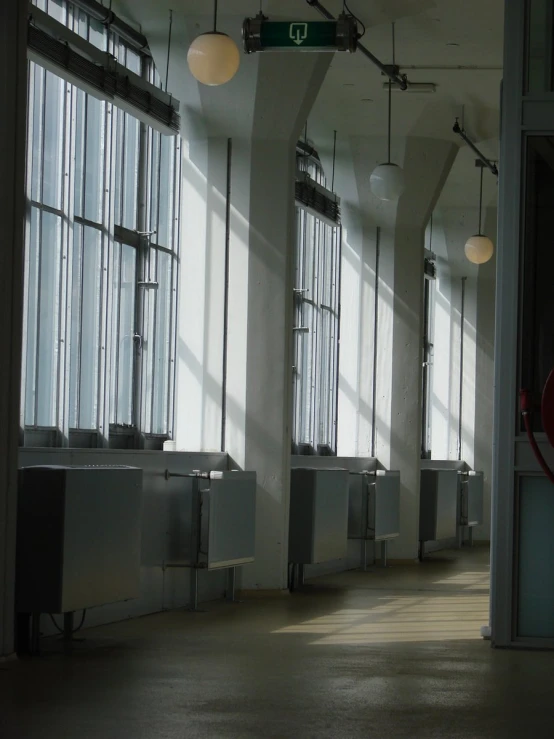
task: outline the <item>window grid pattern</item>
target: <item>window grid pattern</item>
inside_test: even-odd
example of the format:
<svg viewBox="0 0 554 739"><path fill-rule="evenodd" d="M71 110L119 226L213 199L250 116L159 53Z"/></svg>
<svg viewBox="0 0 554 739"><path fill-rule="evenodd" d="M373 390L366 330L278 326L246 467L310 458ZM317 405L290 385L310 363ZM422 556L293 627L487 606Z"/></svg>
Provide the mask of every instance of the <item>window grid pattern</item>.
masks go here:
<svg viewBox="0 0 554 739"><path fill-rule="evenodd" d="M319 219L301 207L297 207L296 234L295 305L294 347L295 351L294 378L293 451L336 454L338 378L339 342L341 230ZM318 167L313 178L325 185L322 170Z"/></svg>
<svg viewBox="0 0 554 739"><path fill-rule="evenodd" d="M145 435L173 436L173 389L175 369L175 328L180 192L180 146L177 137L165 137L109 103L100 101L31 62L29 72L26 258L22 422L25 440L35 438L24 432L43 428L54 432L55 444L69 445L72 430L90 432L91 443L107 447L111 431L131 430L139 447ZM133 52L103 26L62 0L38 0L37 5L96 45L109 51L122 63L153 81L156 76L150 61Z"/></svg>

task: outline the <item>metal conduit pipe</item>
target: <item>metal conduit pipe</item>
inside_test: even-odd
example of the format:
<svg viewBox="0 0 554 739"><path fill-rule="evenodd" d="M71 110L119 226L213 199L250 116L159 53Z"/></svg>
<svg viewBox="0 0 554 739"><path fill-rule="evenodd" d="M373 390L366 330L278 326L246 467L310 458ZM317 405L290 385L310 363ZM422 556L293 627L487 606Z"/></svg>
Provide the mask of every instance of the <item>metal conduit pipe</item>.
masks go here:
<svg viewBox="0 0 554 739"><path fill-rule="evenodd" d="M72 4L80 8L91 17L108 26L129 45L144 55L151 56L146 37L119 18L108 8L93 0L71 0Z"/></svg>
<svg viewBox="0 0 554 739"><path fill-rule="evenodd" d="M487 158L471 140L467 135L464 129L459 124L458 120L457 118L453 128L453 132L459 135L464 141L473 151L481 162L490 170L493 175L498 176L499 172L496 164Z"/></svg>
<svg viewBox="0 0 554 739"><path fill-rule="evenodd" d="M385 65L376 57L362 44L358 40L357 49L372 62L375 66L379 68L382 73L398 85L402 91L408 89L408 82L405 75L400 75L392 65ZM318 0L306 0L306 2L320 12L320 14L328 20L337 20Z"/></svg>

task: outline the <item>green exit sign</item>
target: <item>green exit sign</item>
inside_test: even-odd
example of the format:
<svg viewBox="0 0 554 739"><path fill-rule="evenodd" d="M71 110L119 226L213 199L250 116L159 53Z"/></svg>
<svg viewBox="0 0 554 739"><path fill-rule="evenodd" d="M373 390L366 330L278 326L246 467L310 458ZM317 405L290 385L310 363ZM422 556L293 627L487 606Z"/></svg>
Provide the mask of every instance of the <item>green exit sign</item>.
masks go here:
<svg viewBox="0 0 554 739"><path fill-rule="evenodd" d="M356 21L352 17L343 16L333 21L318 21L314 22L296 21L270 21L261 15L254 18L248 18L244 21L243 30L244 47L247 54L262 51L347 51L351 52L355 51L358 37Z"/></svg>

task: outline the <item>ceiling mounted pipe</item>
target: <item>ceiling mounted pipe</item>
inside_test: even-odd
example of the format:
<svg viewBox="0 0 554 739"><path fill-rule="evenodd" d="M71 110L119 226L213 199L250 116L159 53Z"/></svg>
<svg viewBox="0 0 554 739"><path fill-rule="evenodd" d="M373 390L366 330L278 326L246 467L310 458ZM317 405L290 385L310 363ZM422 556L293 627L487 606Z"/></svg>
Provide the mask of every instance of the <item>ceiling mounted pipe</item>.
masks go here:
<svg viewBox="0 0 554 739"><path fill-rule="evenodd" d="M453 129L454 133L460 136L464 141L473 151L485 167L489 169L493 175L498 176L499 172L496 164L487 158L471 140L467 135L464 128L459 125L458 119L456 119Z"/></svg>
<svg viewBox="0 0 554 739"><path fill-rule="evenodd" d="M380 60L376 57L362 44L358 40L357 50L369 59L382 73L399 86L402 91L408 89L408 82L406 76L398 73L398 68L383 64ZM320 14L328 20L336 20L335 16L326 9L319 0L306 0L307 4L313 7L320 12Z"/></svg>

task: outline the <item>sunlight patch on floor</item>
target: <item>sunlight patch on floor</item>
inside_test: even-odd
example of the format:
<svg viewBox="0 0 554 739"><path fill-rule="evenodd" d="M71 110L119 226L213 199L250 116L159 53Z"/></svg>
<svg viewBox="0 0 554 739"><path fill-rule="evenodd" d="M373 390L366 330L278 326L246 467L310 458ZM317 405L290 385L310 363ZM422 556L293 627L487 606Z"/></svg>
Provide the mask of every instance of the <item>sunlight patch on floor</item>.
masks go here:
<svg viewBox="0 0 554 739"><path fill-rule="evenodd" d="M311 634L320 638L311 643L322 645L338 644L347 645L411 642L431 642L457 640L480 639L480 627L489 620L489 595L445 596L393 596L378 598L378 605L365 609L342 609L330 614L276 630L273 634Z"/></svg>
<svg viewBox="0 0 554 739"><path fill-rule="evenodd" d="M434 581L432 585L440 585L457 586L464 590L488 590L490 585L490 574L487 572L465 572L446 578Z"/></svg>

